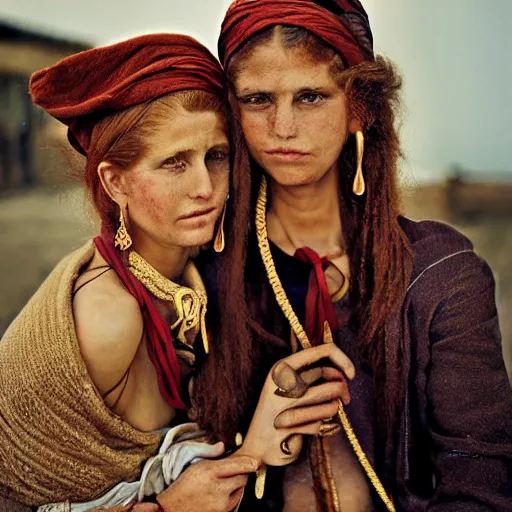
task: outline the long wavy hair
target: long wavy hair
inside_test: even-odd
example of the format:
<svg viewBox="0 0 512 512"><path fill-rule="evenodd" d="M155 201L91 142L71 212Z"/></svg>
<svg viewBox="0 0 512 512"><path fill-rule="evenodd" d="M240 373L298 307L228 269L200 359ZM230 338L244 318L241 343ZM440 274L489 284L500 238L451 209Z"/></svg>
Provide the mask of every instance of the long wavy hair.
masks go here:
<svg viewBox="0 0 512 512"><path fill-rule="evenodd" d="M402 399L400 353L391 354L385 345L384 326L389 314L400 309L412 267L412 254L408 240L399 225L399 198L397 180L397 164L401 154L396 125L401 79L390 62L381 56L345 70L339 55L319 38L302 28L276 25L258 34L246 43L231 59L227 72L232 84L255 48L278 36L284 48L302 48L317 62L328 62L333 77L346 94L349 112L362 122L365 139L364 170L366 193L361 198L353 195L352 184L355 173L356 150L354 137L349 138L340 155L340 208L345 246L350 260L351 272L351 295L354 299L354 311L351 322L356 333L362 357L373 369L381 436L390 431ZM242 175L233 177L237 184L231 224L227 233L227 247L216 263L217 295L221 307L215 310L212 327L215 332L215 341L197 379L195 399L199 409L199 421L226 442L232 443L235 433L246 429L248 412L253 410L262 378L254 378L262 364L259 344L276 342L277 330L257 322L251 314L249 304L252 299L245 282L248 261L247 244L253 229L253 208L262 172L254 162L240 161L238 168ZM386 360L390 356L395 362L394 371L386 374ZM233 110L237 112L236 99L232 93Z"/></svg>

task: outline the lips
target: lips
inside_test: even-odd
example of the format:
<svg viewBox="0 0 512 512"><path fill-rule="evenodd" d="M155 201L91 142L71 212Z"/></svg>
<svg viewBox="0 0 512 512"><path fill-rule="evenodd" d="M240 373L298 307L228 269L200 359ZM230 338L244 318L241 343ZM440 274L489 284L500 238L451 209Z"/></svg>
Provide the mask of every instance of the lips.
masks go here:
<svg viewBox="0 0 512 512"><path fill-rule="evenodd" d="M178 220L194 219L208 214L214 211L216 209L213 207L205 209L197 210L196 210L185 215L179 217Z"/></svg>
<svg viewBox="0 0 512 512"><path fill-rule="evenodd" d="M297 162L311 154L305 152L289 148L277 148L265 152L271 160L272 159L277 162L286 163L292 163Z"/></svg>
<svg viewBox="0 0 512 512"><path fill-rule="evenodd" d="M305 156L309 154L309 153L289 148L275 148L265 152L272 155L296 155Z"/></svg>

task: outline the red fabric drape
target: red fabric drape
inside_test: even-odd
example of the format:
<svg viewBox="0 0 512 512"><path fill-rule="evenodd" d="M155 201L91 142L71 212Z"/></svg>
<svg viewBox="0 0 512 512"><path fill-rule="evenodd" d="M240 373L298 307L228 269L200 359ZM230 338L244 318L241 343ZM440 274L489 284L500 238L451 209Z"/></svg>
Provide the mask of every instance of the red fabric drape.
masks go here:
<svg viewBox="0 0 512 512"><path fill-rule="evenodd" d="M43 108L51 115L69 127L68 136L71 144L82 154L87 155L93 126L105 116L130 107L148 102L170 93L186 90L200 90L212 93L221 98L226 98L226 83L219 63L207 48L191 37L172 34L152 34L134 38L112 45L93 49L73 55L48 68L38 71L32 75L29 87L33 102Z"/></svg>
<svg viewBox="0 0 512 512"><path fill-rule="evenodd" d="M310 277L308 289L306 297L305 318L305 323L304 327L312 345L318 345L323 342L324 322L327 320L332 331L337 330L338 326L337 318L328 288L324 272L331 263L327 257L321 258L314 250L308 247L297 249L294 256L301 260L309 263L313 265L313 270Z"/></svg>
<svg viewBox="0 0 512 512"><path fill-rule="evenodd" d="M101 237L95 237L94 242L96 247L103 258L116 272L123 285L137 300L141 309L148 343L148 352L157 373L159 388L162 395L169 405L176 409L187 410L186 406L180 395L180 366L173 346L173 342L169 326L164 321L158 312L148 291L123 264L116 249L110 245Z"/></svg>

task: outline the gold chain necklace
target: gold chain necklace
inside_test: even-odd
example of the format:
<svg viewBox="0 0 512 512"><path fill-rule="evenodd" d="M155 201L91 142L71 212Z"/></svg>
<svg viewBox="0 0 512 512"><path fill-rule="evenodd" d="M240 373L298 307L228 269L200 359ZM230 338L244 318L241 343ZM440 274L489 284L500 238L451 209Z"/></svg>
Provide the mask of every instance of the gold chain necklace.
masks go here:
<svg viewBox="0 0 512 512"><path fill-rule="evenodd" d="M199 274L192 262L188 263L184 272L190 276L190 280L198 289L194 289L176 284L162 275L135 251L131 251L128 258L128 267L131 273L156 297L162 300L173 303L177 314L177 319L170 327L175 330L179 325L177 337L178 340L190 346L185 334L191 330L195 331L194 337L200 329L205 352L208 353L209 349L205 320L207 307L207 297Z"/></svg>
<svg viewBox="0 0 512 512"><path fill-rule="evenodd" d="M311 344L305 331L294 311L290 303L276 270L269 244L266 222L267 188L266 178L262 176L256 207L256 215L255 220L257 241L260 252L270 284L274 292L277 302L289 323L293 332L303 348L310 348ZM355 453L367 476L378 494L390 512L395 512L395 508L362 448L355 434L341 401L338 400L338 415L346 435ZM324 342L333 342L327 323L327 334L324 338Z"/></svg>

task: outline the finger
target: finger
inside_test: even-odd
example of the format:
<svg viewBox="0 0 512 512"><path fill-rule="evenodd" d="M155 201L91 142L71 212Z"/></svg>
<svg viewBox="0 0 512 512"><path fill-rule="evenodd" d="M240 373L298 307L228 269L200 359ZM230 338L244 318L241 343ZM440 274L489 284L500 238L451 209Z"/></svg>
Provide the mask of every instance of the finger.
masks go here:
<svg viewBox="0 0 512 512"><path fill-rule="evenodd" d="M337 435L340 431L341 431L342 427L340 424L332 422L326 422L328 423L323 423L319 430L318 436L319 435L323 437L329 437Z"/></svg>
<svg viewBox="0 0 512 512"><path fill-rule="evenodd" d="M300 373L302 379L308 386L312 384L321 378L327 381L336 380L345 380L344 374L335 368L327 366L321 366L306 370Z"/></svg>
<svg viewBox="0 0 512 512"><path fill-rule="evenodd" d="M355 368L353 364L346 354L339 349L335 344L329 343L310 348L305 349L293 354L282 360L296 370L300 370L302 368L313 364L324 358L328 358L338 369L343 371L346 376L350 379L355 378Z"/></svg>
<svg viewBox="0 0 512 512"><path fill-rule="evenodd" d="M225 478L220 478L219 481L222 486L225 492L229 494L246 485L248 480L248 475L247 474L243 475L238 475L233 477Z"/></svg>
<svg viewBox="0 0 512 512"><path fill-rule="evenodd" d="M350 403L350 394L346 380L341 381L337 380L327 382L309 387L306 393L303 397L296 399L293 403L292 407L300 407L328 402L341 399L344 404Z"/></svg>
<svg viewBox="0 0 512 512"><path fill-rule="evenodd" d="M312 384L318 380L323 377L323 368L325 367L314 367L316 368L309 369L301 372L300 375L302 379L307 385L311 385Z"/></svg>
<svg viewBox="0 0 512 512"><path fill-rule="evenodd" d="M244 455L236 455L236 454L224 459L216 461L214 472L215 476L222 478L232 477L238 475L242 475L256 471L258 467L258 462L252 457Z"/></svg>
<svg viewBox="0 0 512 512"><path fill-rule="evenodd" d="M298 398L304 395L307 390L308 386L303 380L300 374L284 361L280 361L272 368L272 378L278 389L274 392L279 396L290 398Z"/></svg>
<svg viewBox="0 0 512 512"><path fill-rule="evenodd" d="M289 436L294 435L319 435L320 429L324 423L321 421L316 421L311 423L300 425L294 427L289 429L279 429L280 434L282 432Z"/></svg>
<svg viewBox="0 0 512 512"><path fill-rule="evenodd" d="M132 512L159 512L160 508L158 504L150 503L140 503L135 505L131 511Z"/></svg>
<svg viewBox="0 0 512 512"><path fill-rule="evenodd" d="M296 407L287 409L276 416L274 423L275 429L285 428L289 428L314 422L332 418L337 413L338 405L336 401L332 401L327 403L305 407Z"/></svg>
<svg viewBox="0 0 512 512"><path fill-rule="evenodd" d="M228 505L229 510L234 510L241 500L244 493L244 487L240 487L242 488L237 489L230 495Z"/></svg>

